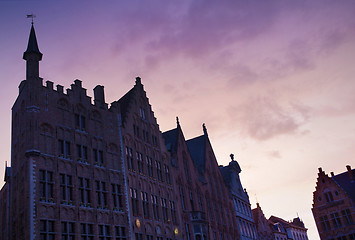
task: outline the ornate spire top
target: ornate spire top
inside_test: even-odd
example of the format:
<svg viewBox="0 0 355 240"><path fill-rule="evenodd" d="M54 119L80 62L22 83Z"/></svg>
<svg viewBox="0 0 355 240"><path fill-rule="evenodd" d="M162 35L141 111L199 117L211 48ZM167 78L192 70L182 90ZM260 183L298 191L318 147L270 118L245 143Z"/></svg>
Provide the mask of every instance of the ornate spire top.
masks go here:
<svg viewBox="0 0 355 240"><path fill-rule="evenodd" d="M203 129L204 135L208 136L207 129L205 123L203 123L202 127L203 125Z"/></svg>
<svg viewBox="0 0 355 240"><path fill-rule="evenodd" d="M231 160L234 161L235 161L234 158L234 154L232 152L230 155Z"/></svg>
<svg viewBox="0 0 355 240"><path fill-rule="evenodd" d="M40 51L38 47L38 45L34 28L33 23L32 24L30 34L28 42L27 50L24 52L23 57L24 60L29 60L29 54L34 54L38 56L38 61L42 60L42 55L43 55Z"/></svg>
<svg viewBox="0 0 355 240"><path fill-rule="evenodd" d="M177 126L180 127L179 119L178 115L176 118Z"/></svg>

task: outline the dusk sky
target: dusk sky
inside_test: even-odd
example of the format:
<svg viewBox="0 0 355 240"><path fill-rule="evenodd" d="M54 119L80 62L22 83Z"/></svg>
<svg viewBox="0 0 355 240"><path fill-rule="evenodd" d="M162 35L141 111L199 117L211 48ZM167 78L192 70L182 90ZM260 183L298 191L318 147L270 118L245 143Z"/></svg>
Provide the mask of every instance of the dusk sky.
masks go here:
<svg viewBox="0 0 355 240"><path fill-rule="evenodd" d="M346 165L355 166L355 1L301 0L256 0L137 1L0 1L0 79L1 83L0 122L0 149L2 153L0 164L0 176L3 180L5 161L10 161L11 108L18 94L18 85L25 77L25 62L21 56L26 49L31 23L26 14L35 14L35 28L40 50L44 55L40 67L40 75L45 81L49 80L68 89L75 79L81 79L89 95L93 96L92 89L97 85L104 85L107 104L117 100L134 85L136 76L140 76L162 132L176 127L175 116L179 117L186 139L203 134L201 123L205 123L219 164L226 165L230 161L229 154L233 152L242 169L241 178L243 186L247 189L253 209L257 199L267 217L274 215L290 221L298 214L308 229L309 239L319 239L311 211L312 199L319 167L336 174L346 171Z"/></svg>

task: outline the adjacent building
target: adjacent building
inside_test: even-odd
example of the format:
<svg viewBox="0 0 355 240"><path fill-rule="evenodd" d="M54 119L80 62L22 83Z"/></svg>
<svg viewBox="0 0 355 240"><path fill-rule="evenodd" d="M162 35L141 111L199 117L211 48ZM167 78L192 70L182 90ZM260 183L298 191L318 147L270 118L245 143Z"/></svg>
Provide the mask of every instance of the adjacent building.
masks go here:
<svg viewBox="0 0 355 240"><path fill-rule="evenodd" d="M312 211L321 240L351 240L355 239L355 221L354 223L355 215L355 169L353 169L348 165L346 167L347 171L336 175L332 172L328 176L320 167L319 169L315 192L313 194L313 200Z"/></svg>
<svg viewBox="0 0 355 240"><path fill-rule="evenodd" d="M234 154L230 154L231 160L228 166L220 166L220 169L224 178L226 184L229 190L230 198L232 199L234 208L234 212L238 225L238 229L240 233L242 240L253 240L258 238L256 227L253 217L251 209L251 205L249 199L248 193L242 186L239 174L241 173L241 169L238 163L234 158Z"/></svg>
<svg viewBox="0 0 355 240"><path fill-rule="evenodd" d="M272 216L268 219L264 215L259 203L257 203L257 207L254 209L252 211L256 226L259 237L259 239L272 240L308 240L307 229L302 221L299 217L295 218L291 221L287 221L283 219L278 217Z"/></svg>

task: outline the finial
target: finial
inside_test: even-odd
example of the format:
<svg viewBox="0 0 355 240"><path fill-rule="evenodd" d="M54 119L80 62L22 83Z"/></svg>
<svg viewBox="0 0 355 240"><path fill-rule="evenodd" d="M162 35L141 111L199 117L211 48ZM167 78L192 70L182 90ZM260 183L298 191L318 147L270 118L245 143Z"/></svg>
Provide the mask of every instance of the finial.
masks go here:
<svg viewBox="0 0 355 240"><path fill-rule="evenodd" d="M232 152L230 155L231 160L234 161L234 154Z"/></svg>
<svg viewBox="0 0 355 240"><path fill-rule="evenodd" d="M176 118L177 126L180 126L179 119L179 117L177 115Z"/></svg>
<svg viewBox="0 0 355 240"><path fill-rule="evenodd" d="M31 23L33 26L34 21L33 23L33 19L37 16L35 15L32 13L33 14L29 14L28 13L27 18L31 18Z"/></svg>
<svg viewBox="0 0 355 240"><path fill-rule="evenodd" d="M207 133L207 129L205 125L205 123L203 123L203 129L204 135L208 136L206 135L209 135Z"/></svg>
<svg viewBox="0 0 355 240"><path fill-rule="evenodd" d="M140 77L136 77L136 84L141 84L141 78Z"/></svg>

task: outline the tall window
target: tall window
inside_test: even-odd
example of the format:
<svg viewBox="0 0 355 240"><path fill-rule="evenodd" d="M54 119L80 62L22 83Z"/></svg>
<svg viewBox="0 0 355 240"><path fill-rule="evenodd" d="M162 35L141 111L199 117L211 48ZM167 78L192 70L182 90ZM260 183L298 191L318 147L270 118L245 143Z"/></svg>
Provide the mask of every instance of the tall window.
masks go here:
<svg viewBox="0 0 355 240"><path fill-rule="evenodd" d="M137 193L137 190L133 188L130 188L131 202L133 215L136 216L140 215L139 214L138 203Z"/></svg>
<svg viewBox="0 0 355 240"><path fill-rule="evenodd" d="M189 196L190 200L191 210L194 211L194 200L192 191L189 191Z"/></svg>
<svg viewBox="0 0 355 240"><path fill-rule="evenodd" d="M53 188L54 184L53 177L53 172L45 170L39 170L40 188L40 201L50 202L54 202Z"/></svg>
<svg viewBox="0 0 355 240"><path fill-rule="evenodd" d="M141 233L135 233L135 240L143 240L143 234Z"/></svg>
<svg viewBox="0 0 355 240"><path fill-rule="evenodd" d="M180 197L183 211L184 210L186 210L185 199L184 192L182 187L180 187Z"/></svg>
<svg viewBox="0 0 355 240"><path fill-rule="evenodd" d="M85 116L84 116L80 114L75 114L75 125L76 129L83 130L81 131L86 131L86 121Z"/></svg>
<svg viewBox="0 0 355 240"><path fill-rule="evenodd" d="M74 240L75 238L75 226L74 222L69 222L63 221L61 222L62 236L62 240Z"/></svg>
<svg viewBox="0 0 355 240"><path fill-rule="evenodd" d="M143 158L142 153L137 152L136 155L137 153L137 161L138 169L139 173L143 174L144 173L143 166Z"/></svg>
<svg viewBox="0 0 355 240"><path fill-rule="evenodd" d="M126 147L126 153L127 159L128 169L135 171L133 170L135 170L134 165L133 159L132 148Z"/></svg>
<svg viewBox="0 0 355 240"><path fill-rule="evenodd" d="M145 109L141 107L140 110L140 115L143 120L147 119L146 118Z"/></svg>
<svg viewBox="0 0 355 240"><path fill-rule="evenodd" d="M67 204L71 205L73 200L73 190L72 177L71 175L61 174L60 175L60 190L61 204Z"/></svg>
<svg viewBox="0 0 355 240"><path fill-rule="evenodd" d="M171 214L172 221L173 223L177 223L176 212L175 202L170 200L169 202Z"/></svg>
<svg viewBox="0 0 355 240"><path fill-rule="evenodd" d="M185 159L184 158L183 163L184 167L185 175L187 182L190 182L190 178L189 171L187 164L187 160Z"/></svg>
<svg viewBox="0 0 355 240"><path fill-rule="evenodd" d="M338 214L339 213L333 213L331 214L330 215L331 221L333 222L333 226L336 228L338 228L342 226L340 218Z"/></svg>
<svg viewBox="0 0 355 240"><path fill-rule="evenodd" d="M76 146L77 152L77 158L79 162L83 162L87 163L88 162L87 159L88 159L87 156L87 148L86 146L77 144Z"/></svg>
<svg viewBox="0 0 355 240"><path fill-rule="evenodd" d="M159 210L158 197L155 195L151 195L151 197L153 208L154 218L155 220L159 220L160 216L159 214Z"/></svg>
<svg viewBox="0 0 355 240"><path fill-rule="evenodd" d="M186 233L186 239L189 240L190 240L190 233L189 224L186 223L185 225Z"/></svg>
<svg viewBox="0 0 355 240"><path fill-rule="evenodd" d="M165 174L166 182L169 184L171 184L171 180L170 175L169 166L165 164L164 166Z"/></svg>
<svg viewBox="0 0 355 240"><path fill-rule="evenodd" d="M79 178L79 188L80 202L81 200L80 205L81 206L91 207L91 196L90 198L91 191L90 180L86 178L80 177Z"/></svg>
<svg viewBox="0 0 355 240"><path fill-rule="evenodd" d="M353 221L350 210L348 209L344 210L341 211L343 217L344 223L345 225L349 225L353 224Z"/></svg>
<svg viewBox="0 0 355 240"><path fill-rule="evenodd" d="M146 158L147 166L148 173L149 177L153 177L153 171L152 158L147 156Z"/></svg>
<svg viewBox="0 0 355 240"><path fill-rule="evenodd" d="M327 202L331 202L334 201L333 197L332 192L325 192L324 194Z"/></svg>
<svg viewBox="0 0 355 240"><path fill-rule="evenodd" d="M139 127L134 124L133 123L134 135L137 136L139 139L140 135L140 133L139 135L140 131Z"/></svg>
<svg viewBox="0 0 355 240"><path fill-rule="evenodd" d="M58 142L58 151L59 157L67 158L67 159L71 158L71 152L70 145L71 145L69 141L59 139Z"/></svg>
<svg viewBox="0 0 355 240"><path fill-rule="evenodd" d="M111 184L112 188L112 195L114 211L115 210L123 211L122 196L122 190L120 185L116 184Z"/></svg>
<svg viewBox="0 0 355 240"><path fill-rule="evenodd" d="M110 240L111 238L110 229L110 225L99 224L98 226L99 240Z"/></svg>
<svg viewBox="0 0 355 240"><path fill-rule="evenodd" d="M93 224L87 223L81 223L80 226L81 236L81 240L93 240L94 238L93 228Z"/></svg>
<svg viewBox="0 0 355 240"><path fill-rule="evenodd" d="M143 209L143 213L145 218L150 218L149 208L148 193L144 192L141 192L142 203Z"/></svg>
<svg viewBox="0 0 355 240"><path fill-rule="evenodd" d="M145 239L149 240L153 240L153 235L147 235L147 238Z"/></svg>
<svg viewBox="0 0 355 240"><path fill-rule="evenodd" d="M93 156L95 165L103 166L104 162L103 152L102 150L94 149L93 150Z"/></svg>
<svg viewBox="0 0 355 240"><path fill-rule="evenodd" d="M97 206L98 208L102 208L107 209L107 194L106 183L102 181L96 181L96 190L97 202Z"/></svg>
<svg viewBox="0 0 355 240"><path fill-rule="evenodd" d="M162 174L161 163L160 162L156 160L155 162L157 171L157 179L160 181L162 181Z"/></svg>
<svg viewBox="0 0 355 240"><path fill-rule="evenodd" d="M201 195L198 195L198 200L199 210L202 211L203 211L203 204Z"/></svg>
<svg viewBox="0 0 355 240"><path fill-rule="evenodd" d="M122 240L127 239L126 230L126 228L122 226L115 226L115 234L116 240Z"/></svg>
<svg viewBox="0 0 355 240"><path fill-rule="evenodd" d="M163 219L164 221L168 221L168 211L167 204L167 200L163 198L161 198L161 202L163 215Z"/></svg>
<svg viewBox="0 0 355 240"><path fill-rule="evenodd" d="M55 223L54 220L50 220L42 219L40 221L40 239L43 240L54 240L55 238L54 224Z"/></svg>

